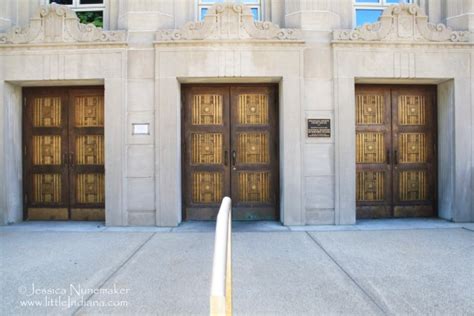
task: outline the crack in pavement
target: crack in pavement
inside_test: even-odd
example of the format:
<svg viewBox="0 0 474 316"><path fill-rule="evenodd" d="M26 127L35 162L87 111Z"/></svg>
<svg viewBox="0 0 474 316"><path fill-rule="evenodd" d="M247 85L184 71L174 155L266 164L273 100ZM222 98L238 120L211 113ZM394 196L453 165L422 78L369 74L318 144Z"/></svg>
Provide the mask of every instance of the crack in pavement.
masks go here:
<svg viewBox="0 0 474 316"><path fill-rule="evenodd" d="M150 237L149 237L140 245L120 264L118 266L114 271L94 288L98 290L102 289L104 285L124 267L131 259L133 257L154 237L157 233L158 232L153 232L155 233L152 233ZM84 306L78 306L72 313L71 315L77 315L77 314ZM84 305L96 294L92 293L84 299Z"/></svg>
<svg viewBox="0 0 474 316"><path fill-rule="evenodd" d="M334 263L362 292L383 314L388 315L389 313L377 300L376 298L371 295L368 291L357 282L353 276L340 265L337 261L322 245L317 238L312 235L308 232L306 232L307 234L310 238Z"/></svg>

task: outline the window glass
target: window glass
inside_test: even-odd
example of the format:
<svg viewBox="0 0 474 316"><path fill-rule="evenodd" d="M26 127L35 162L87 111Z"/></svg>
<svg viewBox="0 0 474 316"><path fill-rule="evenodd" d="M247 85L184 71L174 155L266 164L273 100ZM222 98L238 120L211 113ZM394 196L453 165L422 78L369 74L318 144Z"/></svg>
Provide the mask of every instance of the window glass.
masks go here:
<svg viewBox="0 0 474 316"><path fill-rule="evenodd" d="M78 11L76 13L80 21L80 23L87 24L91 23L95 25L97 27L103 27L103 11Z"/></svg>
<svg viewBox="0 0 474 316"><path fill-rule="evenodd" d="M198 20L203 20L207 13L209 8L214 4L224 2L224 0L197 0L198 16ZM260 20L261 18L261 0L240 0L240 2L248 6L250 9L252 13L254 20Z"/></svg>
<svg viewBox="0 0 474 316"><path fill-rule="evenodd" d="M257 8L251 8L251 9L253 16L254 20L260 20L259 13L259 9Z"/></svg>
<svg viewBox="0 0 474 316"><path fill-rule="evenodd" d="M366 23L375 23L382 14L384 9L391 5L402 3L413 3L413 0L354 0L354 26L358 27Z"/></svg>
<svg viewBox="0 0 474 316"><path fill-rule="evenodd" d="M382 14L383 10L367 9L356 9L356 26L360 26L366 23L373 23L377 21L381 14Z"/></svg>
<svg viewBox="0 0 474 316"><path fill-rule="evenodd" d="M208 8L207 7L203 7L200 9L201 13L201 20L202 18L203 20L206 15L208 11Z"/></svg>
<svg viewBox="0 0 474 316"><path fill-rule="evenodd" d="M56 3L62 5L71 5L73 4L73 0L51 0L50 3Z"/></svg>
<svg viewBox="0 0 474 316"><path fill-rule="evenodd" d="M104 11L105 7L104 0L49 0L50 3L55 3L63 5L68 5L71 9L75 11L78 18L79 18L80 22L86 24L91 23L98 27L103 27Z"/></svg>
<svg viewBox="0 0 474 316"><path fill-rule="evenodd" d="M104 0L80 0L80 4L103 4Z"/></svg>

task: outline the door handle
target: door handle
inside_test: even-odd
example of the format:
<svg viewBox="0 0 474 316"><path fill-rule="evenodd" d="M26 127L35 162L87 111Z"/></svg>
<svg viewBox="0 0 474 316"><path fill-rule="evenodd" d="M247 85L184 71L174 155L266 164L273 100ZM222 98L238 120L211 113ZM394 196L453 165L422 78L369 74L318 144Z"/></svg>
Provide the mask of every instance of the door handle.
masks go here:
<svg viewBox="0 0 474 316"><path fill-rule="evenodd" d="M236 164L236 152L234 149L232 152L232 165L235 166Z"/></svg>
<svg viewBox="0 0 474 316"><path fill-rule="evenodd" d="M387 150L386 153L386 162L389 166L391 160L390 157L390 150Z"/></svg>
<svg viewBox="0 0 474 316"><path fill-rule="evenodd" d="M69 157L68 161L70 165L74 165L74 153L69 153Z"/></svg>
<svg viewBox="0 0 474 316"><path fill-rule="evenodd" d="M398 165L398 152L396 149L394 153L395 157L394 156L395 159L395 165Z"/></svg>
<svg viewBox="0 0 474 316"><path fill-rule="evenodd" d="M68 155L67 153L63 153L63 163L64 165L68 165Z"/></svg>
<svg viewBox="0 0 474 316"><path fill-rule="evenodd" d="M228 164L228 152L226 149L224 152L224 165L227 166Z"/></svg>

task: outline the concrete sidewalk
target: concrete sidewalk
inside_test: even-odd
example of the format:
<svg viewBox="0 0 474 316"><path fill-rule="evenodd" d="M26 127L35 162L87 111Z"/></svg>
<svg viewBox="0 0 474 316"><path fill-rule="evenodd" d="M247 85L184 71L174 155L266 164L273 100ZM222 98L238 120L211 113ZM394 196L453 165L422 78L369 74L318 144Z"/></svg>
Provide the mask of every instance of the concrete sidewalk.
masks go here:
<svg viewBox="0 0 474 316"><path fill-rule="evenodd" d="M378 314L474 314L474 224L455 224L439 220L380 220L362 222L352 226L283 227L275 223L235 223L233 236L234 308L235 315L283 315L346 314L357 315ZM99 223L43 223L37 222L1 227L0 232L1 315L75 314L79 315L102 314L144 315L149 314L171 315L208 314L210 277L215 223L186 223L177 228L108 228Z"/></svg>

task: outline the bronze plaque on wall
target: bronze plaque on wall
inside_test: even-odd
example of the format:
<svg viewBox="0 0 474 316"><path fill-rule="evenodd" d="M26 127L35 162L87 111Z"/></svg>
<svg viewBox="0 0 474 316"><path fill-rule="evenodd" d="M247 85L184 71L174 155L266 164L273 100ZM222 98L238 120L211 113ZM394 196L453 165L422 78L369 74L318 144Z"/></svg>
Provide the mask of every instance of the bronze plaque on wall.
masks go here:
<svg viewBox="0 0 474 316"><path fill-rule="evenodd" d="M331 134L330 119L307 119L307 137L312 137L310 138L317 137L330 138Z"/></svg>

